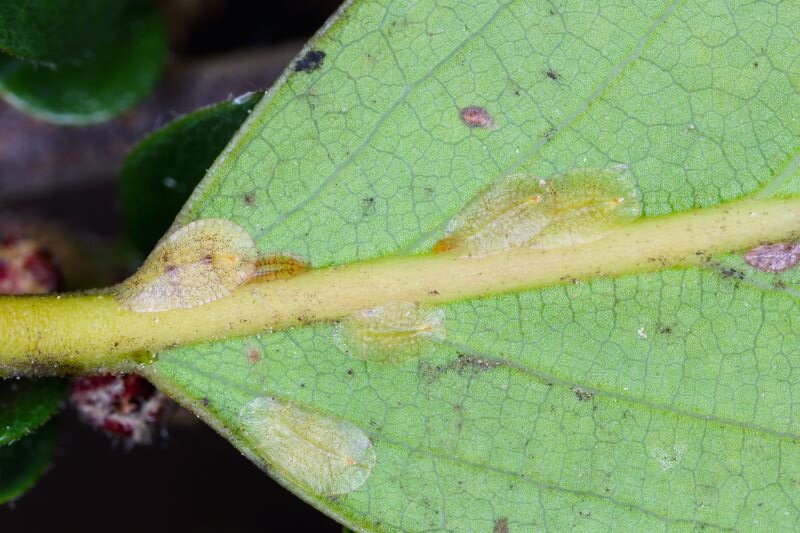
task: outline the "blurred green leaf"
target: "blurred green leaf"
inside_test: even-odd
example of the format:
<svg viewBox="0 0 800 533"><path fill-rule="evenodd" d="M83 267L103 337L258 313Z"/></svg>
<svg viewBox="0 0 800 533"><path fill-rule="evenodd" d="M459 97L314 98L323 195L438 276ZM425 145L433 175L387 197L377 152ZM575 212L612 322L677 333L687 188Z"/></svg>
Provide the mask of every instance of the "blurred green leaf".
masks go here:
<svg viewBox="0 0 800 533"><path fill-rule="evenodd" d="M106 120L126 110L147 94L159 77L166 48L163 23L148 2L131 1L111 25L92 29L89 33L96 36L90 46L79 53L54 63L40 63L11 58L0 59L0 89L11 104L30 114L55 123L80 125Z"/></svg>
<svg viewBox="0 0 800 533"><path fill-rule="evenodd" d="M107 30L114 27L130 2L125 0L0 0L0 51L16 57L52 63L78 58L89 52L106 37Z"/></svg>
<svg viewBox="0 0 800 533"><path fill-rule="evenodd" d="M63 380L51 378L45 379L8 379L0 381L0 446L9 444L27 435L46 422L54 413L63 397L65 386Z"/></svg>
<svg viewBox="0 0 800 533"><path fill-rule="evenodd" d="M245 94L233 99L200 109L179 118L146 137L135 146L126 159L121 172L121 192L126 220L130 237L140 252L148 253L168 228L194 188L233 136L262 96L261 92Z"/></svg>
<svg viewBox="0 0 800 533"><path fill-rule="evenodd" d="M36 481L44 472L49 463L55 443L56 429L55 424L51 423L34 433L11 445L0 447L0 504L6 503L17 498L34 485Z"/></svg>

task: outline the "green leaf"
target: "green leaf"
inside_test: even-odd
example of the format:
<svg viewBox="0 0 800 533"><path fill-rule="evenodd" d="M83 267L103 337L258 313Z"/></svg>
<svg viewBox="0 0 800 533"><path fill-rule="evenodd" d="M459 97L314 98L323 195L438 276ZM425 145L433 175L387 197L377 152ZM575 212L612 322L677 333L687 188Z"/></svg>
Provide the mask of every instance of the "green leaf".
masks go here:
<svg viewBox="0 0 800 533"><path fill-rule="evenodd" d="M270 333L163 350L145 375L211 424L263 468L311 504L356 529L486 531L593 529L792 529L800 518L800 409L794 396L800 352L797 273L763 274L733 255L709 258L703 263L512 292L442 304L446 334L428 353L396 364L349 356L333 323L319 322ZM426 252L444 235L449 220L488 184L513 172L548 177L579 168L628 168L648 218L682 212L685 221L702 220L706 209L749 196L797 195L800 172L800 88L797 68L799 11L789 3L661 2L427 1L365 0L352 3L301 55L292 72L260 104L186 204L176 223L223 217L248 230L262 254L293 254L317 268ZM303 449L328 434L332 461L349 462L339 450L368 436L376 462L362 486L333 494L308 477L319 461L288 463L279 442L296 442L298 434L310 436ZM407 259L409 275L425 276L423 255ZM720 232L734 234L760 215L755 211ZM665 232L652 238L667 243L686 237ZM386 293L404 280L386 279ZM353 462L363 470L371 455ZM301 303L313 314L316 300Z"/></svg>
<svg viewBox="0 0 800 533"><path fill-rule="evenodd" d="M129 234L136 247L143 253L148 252L169 227L176 215L204 174L224 148L261 98L262 92L248 94L200 109L179 118L146 137L133 148L123 165L120 184L123 204Z"/></svg>
<svg viewBox="0 0 800 533"><path fill-rule="evenodd" d="M40 61L55 62L67 60L71 57L84 55L104 39L105 29L116 23L125 10L128 1L110 0L27 0L23 2L12 0L3 0L0 4L0 51L16 57Z"/></svg>
<svg viewBox="0 0 800 533"><path fill-rule="evenodd" d="M54 424L49 424L40 430L11 445L0 447L0 504L15 500L35 484L36 480L43 474L50 460L55 443L55 437L56 433Z"/></svg>
<svg viewBox="0 0 800 533"><path fill-rule="evenodd" d="M108 25L84 33L95 36L90 47L68 59L46 64L11 58L0 59L0 90L11 104L26 112L55 123L80 125L106 120L119 114L133 105L148 93L159 76L166 47L163 24L148 2L133 1L124 4L126 8Z"/></svg>
<svg viewBox="0 0 800 533"><path fill-rule="evenodd" d="M0 447L11 443L27 435L46 422L56 411L63 397L64 391L64 381L57 379L9 379L0 381Z"/></svg>

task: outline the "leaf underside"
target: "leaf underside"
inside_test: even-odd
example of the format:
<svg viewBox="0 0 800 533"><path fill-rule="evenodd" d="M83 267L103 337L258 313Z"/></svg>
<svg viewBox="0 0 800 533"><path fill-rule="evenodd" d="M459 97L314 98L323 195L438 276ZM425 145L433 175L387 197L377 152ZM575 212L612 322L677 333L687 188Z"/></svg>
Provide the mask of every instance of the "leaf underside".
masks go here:
<svg viewBox="0 0 800 533"><path fill-rule="evenodd" d="M686 529L691 527L790 529L800 520L800 405L794 398L800 354L797 272L764 275L733 255L713 259L705 268L678 268L444 305L446 337L430 354L397 365L354 359L335 345L332 324L316 324L253 337L222 340L164 351L146 373L160 386L194 410L283 483L322 510L358 529L483 531L582 528ZM732 5L722 2L493 2L372 0L355 2L309 46L325 59L290 74L261 102L178 216L179 225L201 218L227 218L248 230L262 253L288 253L318 267L426 251L443 236L448 221L481 188L504 174L523 172L546 177L573 169L627 166L639 192L645 217L715 206L748 195L794 195L798 188L800 85L798 27L800 12L789 2ZM247 440L239 414L254 398L274 396L351 423L366 432L375 448L376 464L365 484L332 500L292 482ZM480 106L492 117L491 128L465 122L462 108Z"/></svg>

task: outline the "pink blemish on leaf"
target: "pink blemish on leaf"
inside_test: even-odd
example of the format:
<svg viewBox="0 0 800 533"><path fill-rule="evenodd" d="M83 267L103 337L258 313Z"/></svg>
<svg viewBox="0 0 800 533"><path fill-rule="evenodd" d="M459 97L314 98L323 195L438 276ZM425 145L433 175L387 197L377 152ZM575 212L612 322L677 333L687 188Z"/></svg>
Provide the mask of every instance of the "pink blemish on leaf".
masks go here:
<svg viewBox="0 0 800 533"><path fill-rule="evenodd" d="M260 361L262 356L260 351L256 347L252 347L248 349L247 356L247 361L252 365L254 365Z"/></svg>
<svg viewBox="0 0 800 533"><path fill-rule="evenodd" d="M776 243L757 246L746 253L744 259L751 266L763 272L769 272L778 273L789 269L796 265L800 259L800 244L792 243Z"/></svg>
<svg viewBox="0 0 800 533"><path fill-rule="evenodd" d="M459 113L462 120L468 127L472 128L495 129L496 127L494 120L485 108L477 106L467 106L469 107L462 108Z"/></svg>

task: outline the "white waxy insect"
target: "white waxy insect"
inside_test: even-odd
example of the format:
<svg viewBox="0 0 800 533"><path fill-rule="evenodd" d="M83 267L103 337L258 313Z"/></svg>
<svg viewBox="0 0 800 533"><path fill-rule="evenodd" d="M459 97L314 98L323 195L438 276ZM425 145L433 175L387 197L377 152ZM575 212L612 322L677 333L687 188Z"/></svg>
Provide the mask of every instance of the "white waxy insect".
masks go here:
<svg viewBox="0 0 800 533"><path fill-rule="evenodd" d="M334 341L344 352L361 359L394 364L417 358L433 348L436 342L445 339L444 310L425 308L409 302L393 302L382 306L357 312L339 321L334 330Z"/></svg>
<svg viewBox="0 0 800 533"><path fill-rule="evenodd" d="M322 495L335 496L353 492L366 481L376 463L376 454L372 443L364 431L353 424L300 407L291 402L271 397L262 397L254 400L241 410L240 415L244 436L262 458L282 475Z"/></svg>
<svg viewBox="0 0 800 533"><path fill-rule="evenodd" d="M114 296L123 307L136 312L153 312L195 307L224 297L253 276L257 257L257 249L251 237L244 229L232 222L222 219L202 219L190 223L168 234L162 239L137 272L114 289Z"/></svg>
<svg viewBox="0 0 800 533"><path fill-rule="evenodd" d="M526 174L516 174L499 179L470 202L451 220L445 237L434 245L433 252L440 253L455 250L464 255L484 255L519 247L556 248L593 240L602 236L614 226L640 217L641 208L636 189L632 181L623 170L579 169L556 176L551 180L545 180Z"/></svg>

